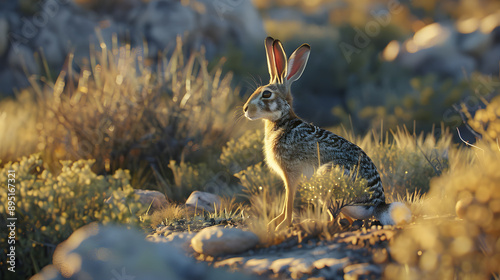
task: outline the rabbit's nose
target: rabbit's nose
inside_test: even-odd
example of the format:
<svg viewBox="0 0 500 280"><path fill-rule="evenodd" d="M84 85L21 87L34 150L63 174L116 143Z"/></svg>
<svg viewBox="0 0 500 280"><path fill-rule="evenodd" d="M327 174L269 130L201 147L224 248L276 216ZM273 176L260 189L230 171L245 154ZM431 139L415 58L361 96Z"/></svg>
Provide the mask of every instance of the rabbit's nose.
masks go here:
<svg viewBox="0 0 500 280"><path fill-rule="evenodd" d="M244 112L247 112L248 108L248 106L246 103L243 108Z"/></svg>

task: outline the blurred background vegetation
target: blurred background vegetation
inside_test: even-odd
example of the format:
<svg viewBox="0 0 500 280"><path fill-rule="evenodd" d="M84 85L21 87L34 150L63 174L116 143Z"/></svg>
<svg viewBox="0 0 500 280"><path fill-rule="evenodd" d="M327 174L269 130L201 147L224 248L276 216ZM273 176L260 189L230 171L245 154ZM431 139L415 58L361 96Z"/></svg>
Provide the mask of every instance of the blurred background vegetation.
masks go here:
<svg viewBox="0 0 500 280"><path fill-rule="evenodd" d="M428 223L402 235L394 245L401 253L394 256L397 263L388 267L387 276L396 279L406 275L407 268L441 277L460 272L487 277L499 272L489 262L479 267L474 264L486 259L499 260L499 229L488 224L498 223L499 208L498 185L499 124L500 2L493 0L460 1L452 0L399 1L391 0L296 1L292 0L269 1L253 0L267 34L282 40L288 54L305 41L311 45L312 51L304 76L293 87L294 105L299 116L338 133L361 146L378 166L390 201L405 197L410 202L415 216L424 220L435 213L453 215L457 201L465 201L464 223L453 227L462 230L453 235L445 222L433 231ZM53 67L43 63L43 56L39 56L40 74L25 73L30 85L15 89L15 95L4 94L0 102L0 158L2 167L0 197L6 199L6 170L13 167L18 171L20 205L16 213L25 221L38 220L23 234L34 249L20 252L27 275L36 272L49 261L54 247L82 225L106 216L106 222L135 223L139 207L131 202L114 209L102 205L103 198L117 191L131 198L131 188L153 189L164 193L170 202L182 203L193 190L202 190L237 198L254 206L249 213L255 217L273 217L278 210L282 182L263 163L261 123L244 120L240 106L257 86L266 83L268 75L262 40L245 49L229 42L222 53L208 55L205 47L187 50L182 41L190 38L180 36L153 60L142 51L96 30L100 48L91 48L87 60L79 61L70 53L61 67ZM339 188L348 184L348 180L331 178L314 178L300 186L298 205L319 205L326 192L343 197L354 196L359 189ZM20 7L25 14L36 14L38 1L22 0ZM104 8L89 0L74 2L98 13ZM423 231L442 247L428 247L419 238ZM437 200L446 202L437 210L424 204ZM257 218L252 228L262 227L267 220ZM463 250L457 249L456 241L471 245ZM468 147L460 140L457 127L461 137L478 147ZM411 199L429 193L428 200ZM473 234L463 229L475 223ZM482 185L492 185L486 196ZM6 216L6 207L1 205L0 215ZM107 5L118 5L120 1L110 1ZM439 260L449 260L439 267ZM485 218L478 224L478 215Z"/></svg>

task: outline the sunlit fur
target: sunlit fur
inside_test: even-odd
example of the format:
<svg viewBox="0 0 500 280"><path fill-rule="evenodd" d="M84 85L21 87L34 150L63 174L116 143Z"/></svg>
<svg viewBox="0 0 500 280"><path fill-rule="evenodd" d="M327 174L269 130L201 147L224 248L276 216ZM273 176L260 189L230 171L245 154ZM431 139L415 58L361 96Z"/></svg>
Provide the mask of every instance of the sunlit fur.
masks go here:
<svg viewBox="0 0 500 280"><path fill-rule="evenodd" d="M359 176L367 180L367 190L366 194L355 199L343 212L353 218L364 219L372 216L383 217L384 224L395 224L390 215L383 215L392 209L385 202L384 192L379 174L376 167L371 160L361 148L345 139L329 131L322 129L304 121L297 117L293 110L292 96L290 90L291 83L300 77L308 59L310 47L306 44L298 48L292 55L287 65L283 48L280 42L269 37L265 41L269 70L271 76L270 84L259 87L249 98L243 107L246 117L251 120L263 119L265 123L265 144L264 149L267 165L283 179L286 191L285 196L286 203L282 213L270 222L269 226L278 223L276 230L291 224L294 195L302 177L311 177L317 169L326 170L332 165L342 166L347 170L357 170ZM263 96L268 90L271 96Z"/></svg>
<svg viewBox="0 0 500 280"><path fill-rule="evenodd" d="M271 121L276 121L282 117L283 112L289 112L294 113L291 109L292 100L291 95L282 93L287 89L281 84L270 84L257 88L244 106L245 115L249 120L264 119ZM262 93L266 90L270 91L272 94L270 98L263 98Z"/></svg>

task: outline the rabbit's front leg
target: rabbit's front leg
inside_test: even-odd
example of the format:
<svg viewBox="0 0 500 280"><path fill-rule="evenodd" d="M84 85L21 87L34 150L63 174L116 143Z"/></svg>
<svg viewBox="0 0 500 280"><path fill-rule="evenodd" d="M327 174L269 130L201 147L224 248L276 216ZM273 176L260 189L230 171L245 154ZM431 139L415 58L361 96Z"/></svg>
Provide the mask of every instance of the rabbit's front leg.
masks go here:
<svg viewBox="0 0 500 280"><path fill-rule="evenodd" d="M267 224L267 231L270 232L271 232L271 228L276 229L274 226L275 224L279 224L279 225L284 221L286 213L286 203L281 213L273 219Z"/></svg>
<svg viewBox="0 0 500 280"><path fill-rule="evenodd" d="M286 192L285 199L285 206L282 214L277 217L281 217L284 213L284 219L276 228L276 232L292 224L293 206L296 191L299 181L300 176L293 176L285 175L284 181L285 183L285 188Z"/></svg>

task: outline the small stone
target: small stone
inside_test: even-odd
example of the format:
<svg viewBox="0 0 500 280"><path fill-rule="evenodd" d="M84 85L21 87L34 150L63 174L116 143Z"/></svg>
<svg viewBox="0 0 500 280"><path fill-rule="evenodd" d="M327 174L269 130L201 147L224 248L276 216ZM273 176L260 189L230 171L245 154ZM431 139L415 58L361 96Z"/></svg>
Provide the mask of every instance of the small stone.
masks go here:
<svg viewBox="0 0 500 280"><path fill-rule="evenodd" d="M382 272L382 269L378 266L372 264L364 263L359 263L361 264L356 264L350 265L344 268L344 279L349 280L356 280L362 277L363 279L368 278L379 278Z"/></svg>
<svg viewBox="0 0 500 280"><path fill-rule="evenodd" d="M363 227L363 223L364 224L362 220L355 220L352 225L352 228L355 230L357 230Z"/></svg>
<svg viewBox="0 0 500 280"><path fill-rule="evenodd" d="M340 225L342 229L347 229L350 225L349 220L348 220L344 218L339 220L339 225Z"/></svg>
<svg viewBox="0 0 500 280"><path fill-rule="evenodd" d="M235 228L209 227L202 230L191 240L191 244L194 250L198 253L213 256L218 256L228 254L236 254L244 252L256 246L260 239L252 232Z"/></svg>
<svg viewBox="0 0 500 280"><path fill-rule="evenodd" d="M373 221L371 221L370 228L374 227L374 225L377 229L380 225L381 226L383 225L379 222L381 221L375 220Z"/></svg>
<svg viewBox="0 0 500 280"><path fill-rule="evenodd" d="M34 56L34 52L28 46L24 45L13 45L9 51L7 57L7 66L12 70L16 69L21 70L27 69L29 75L32 74L37 74L39 71L39 69Z"/></svg>
<svg viewBox="0 0 500 280"><path fill-rule="evenodd" d="M467 197L458 201L455 208L458 218L462 219L465 217L467 208L473 201L473 198L469 197Z"/></svg>
<svg viewBox="0 0 500 280"><path fill-rule="evenodd" d="M147 239L148 241L160 243L168 243L174 247L178 249L180 249L188 254L193 254L194 252L193 248L189 245L191 245L191 241L195 234L194 232L175 232L166 236L158 235L159 236L154 235L152 236L150 235Z"/></svg>
<svg viewBox="0 0 500 280"><path fill-rule="evenodd" d="M272 270L275 273L281 273L287 270L295 259L296 258L281 258L283 259L278 259L272 262L268 269Z"/></svg>
<svg viewBox="0 0 500 280"><path fill-rule="evenodd" d="M319 270L324 268L327 267L334 268L334 270L341 269L343 269L349 262L349 257L339 258L323 258L315 261L313 264L314 267Z"/></svg>
<svg viewBox="0 0 500 280"><path fill-rule="evenodd" d="M475 30L477 31L467 34L463 34L458 47L462 52L476 56L478 56L482 54L490 48L493 40L491 34L486 34L479 30Z"/></svg>
<svg viewBox="0 0 500 280"><path fill-rule="evenodd" d="M216 268L223 267L236 267L242 265L245 261L246 260L242 257L233 257L235 258L231 258L219 261L214 263L214 267Z"/></svg>
<svg viewBox="0 0 500 280"><path fill-rule="evenodd" d="M266 273L269 269L271 262L268 258L263 258L265 259L251 259L246 262L244 266L244 268L253 272L259 275Z"/></svg>
<svg viewBox="0 0 500 280"><path fill-rule="evenodd" d="M387 249L383 248L384 249L375 250L373 254L373 259L375 263L379 263L379 264L387 262L388 258L388 254Z"/></svg>
<svg viewBox="0 0 500 280"><path fill-rule="evenodd" d="M210 212L214 212L215 210L214 206L218 208L220 208L221 202L220 198L217 195L205 192L198 191L194 191L189 197L186 202L186 206L196 209L199 211L204 210Z"/></svg>

